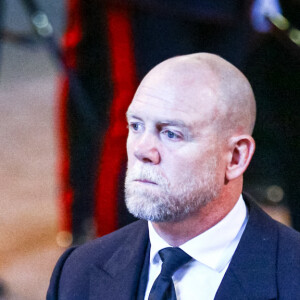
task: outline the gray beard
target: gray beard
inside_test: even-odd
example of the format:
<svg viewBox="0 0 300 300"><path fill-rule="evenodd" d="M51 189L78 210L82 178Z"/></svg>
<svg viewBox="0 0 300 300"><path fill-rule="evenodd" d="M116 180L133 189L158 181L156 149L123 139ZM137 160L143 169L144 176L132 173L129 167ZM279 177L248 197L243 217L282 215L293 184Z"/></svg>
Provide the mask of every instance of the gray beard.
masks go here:
<svg viewBox="0 0 300 300"><path fill-rule="evenodd" d="M201 176L186 176L182 178L181 183L173 189L166 178L159 174L153 172L152 167L144 166L141 168L135 168L127 171L125 183L125 197L126 205L130 213L136 217L154 222L171 222L184 220L188 216L198 211L208 203L219 195L221 187L217 187L216 180L216 162L211 161L209 165L205 166L205 170L202 169ZM158 186L143 186L143 184L137 184L132 180L141 179L152 181L158 183Z"/></svg>

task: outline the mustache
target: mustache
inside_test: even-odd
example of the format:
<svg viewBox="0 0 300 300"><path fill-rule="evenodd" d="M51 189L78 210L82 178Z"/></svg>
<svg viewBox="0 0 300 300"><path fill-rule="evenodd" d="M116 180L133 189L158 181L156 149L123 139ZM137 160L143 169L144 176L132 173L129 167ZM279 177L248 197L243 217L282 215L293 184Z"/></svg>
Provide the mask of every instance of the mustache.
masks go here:
<svg viewBox="0 0 300 300"><path fill-rule="evenodd" d="M168 180L161 174L155 171L150 167L144 167L146 166L138 167L140 166L135 166L131 168L127 168L126 178L126 182L134 181L139 180L144 180L149 181L155 183L159 185L164 185L168 186Z"/></svg>

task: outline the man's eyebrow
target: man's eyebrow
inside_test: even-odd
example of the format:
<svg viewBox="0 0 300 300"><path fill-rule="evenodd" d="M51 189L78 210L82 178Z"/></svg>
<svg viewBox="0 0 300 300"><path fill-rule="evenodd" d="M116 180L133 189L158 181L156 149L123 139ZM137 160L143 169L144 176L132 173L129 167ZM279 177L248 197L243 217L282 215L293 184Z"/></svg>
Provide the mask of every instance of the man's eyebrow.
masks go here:
<svg viewBox="0 0 300 300"><path fill-rule="evenodd" d="M181 120L165 120L161 122L158 122L158 125L163 126L177 126L185 128L189 128L190 126L186 124L186 123Z"/></svg>
<svg viewBox="0 0 300 300"><path fill-rule="evenodd" d="M127 120L130 118L138 119L139 120L143 120L141 118L129 112L126 112L126 116Z"/></svg>
<svg viewBox="0 0 300 300"><path fill-rule="evenodd" d="M157 125L162 126L177 126L185 128L189 128L192 127L184 122L185 121L175 119L173 120L166 120L157 122ZM129 112L126 112L126 117L127 119L132 118L142 121L142 118L139 117Z"/></svg>

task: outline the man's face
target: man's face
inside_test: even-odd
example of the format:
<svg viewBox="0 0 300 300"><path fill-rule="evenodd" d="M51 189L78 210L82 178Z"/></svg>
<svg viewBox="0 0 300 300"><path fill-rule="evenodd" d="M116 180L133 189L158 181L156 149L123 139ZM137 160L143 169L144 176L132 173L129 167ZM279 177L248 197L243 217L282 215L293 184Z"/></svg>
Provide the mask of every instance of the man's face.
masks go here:
<svg viewBox="0 0 300 300"><path fill-rule="evenodd" d="M215 96L211 89L204 86L194 86L189 82L177 85L162 78L158 75L143 82L137 92L127 112L129 131L127 143L128 161L128 167L125 185L126 199L126 204L130 212L137 217L157 222L177 221L185 219L189 215L195 213L219 194L223 183L222 173L221 152L213 122L217 116L217 111L215 107Z"/></svg>

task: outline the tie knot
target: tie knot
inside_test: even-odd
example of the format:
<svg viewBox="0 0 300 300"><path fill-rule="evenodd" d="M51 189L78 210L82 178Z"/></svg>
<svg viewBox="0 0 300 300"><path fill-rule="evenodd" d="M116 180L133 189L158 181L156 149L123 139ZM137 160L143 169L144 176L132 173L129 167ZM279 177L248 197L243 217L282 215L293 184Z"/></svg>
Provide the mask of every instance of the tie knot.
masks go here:
<svg viewBox="0 0 300 300"><path fill-rule="evenodd" d="M161 275L164 276L168 277L172 277L175 272L182 266L188 262L192 259L189 255L179 248L177 247L169 247L163 249L159 251L159 255L163 263L162 266Z"/></svg>

